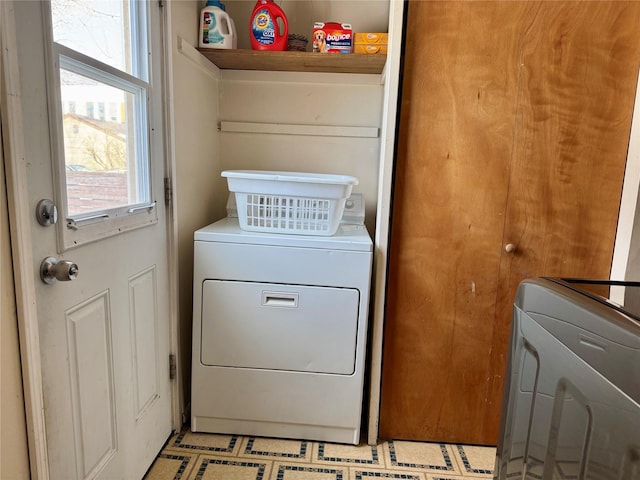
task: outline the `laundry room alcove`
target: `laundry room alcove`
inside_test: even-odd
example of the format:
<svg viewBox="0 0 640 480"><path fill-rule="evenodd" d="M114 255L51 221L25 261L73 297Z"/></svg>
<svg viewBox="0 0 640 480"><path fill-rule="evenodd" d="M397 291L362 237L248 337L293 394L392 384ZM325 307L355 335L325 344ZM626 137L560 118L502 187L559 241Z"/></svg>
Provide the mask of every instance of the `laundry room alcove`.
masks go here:
<svg viewBox="0 0 640 480"><path fill-rule="evenodd" d="M365 225L374 242L374 267L372 285L384 280L389 206L402 25L403 2L376 0L370 2L350 1L280 1L289 21L289 31L310 37L314 21L335 21L351 23L354 31L389 32L388 55L322 55L309 52L251 52L248 41L249 14L255 2L227 0L226 10L238 27L238 49L221 52L202 52L197 47L197 18L201 6L199 2L171 2L173 146L175 157L174 192L178 238L180 340L182 352L179 371L183 392L183 412L188 416L191 367L191 339L193 263L194 259L193 238L195 231L224 217L228 193L226 182L220 175L223 170L267 170L324 173L356 176L360 182L353 191L363 195L365 203ZM378 289L370 311L369 336L380 335L373 317L382 315L382 289ZM364 393L365 412L370 393ZM377 375L375 361L369 374Z"/></svg>

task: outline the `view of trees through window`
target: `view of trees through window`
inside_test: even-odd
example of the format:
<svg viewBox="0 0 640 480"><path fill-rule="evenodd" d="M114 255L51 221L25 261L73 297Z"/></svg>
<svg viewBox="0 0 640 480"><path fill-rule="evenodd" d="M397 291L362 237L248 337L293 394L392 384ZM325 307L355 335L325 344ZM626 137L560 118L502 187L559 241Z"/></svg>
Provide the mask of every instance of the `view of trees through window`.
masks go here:
<svg viewBox="0 0 640 480"><path fill-rule="evenodd" d="M132 103L130 95L120 90L91 80L65 70L61 70L62 107L65 149L65 160L69 171L89 170L96 171L125 171L127 166L127 136L126 105ZM113 112L107 118L107 111Z"/></svg>
<svg viewBox="0 0 640 480"><path fill-rule="evenodd" d="M135 8L146 3L124 0L52 0L51 7L54 46L60 57L59 79L67 198L67 214L73 216L147 201L148 187L139 182L149 176L140 169L148 168L148 161L142 157L146 149L139 146L146 141L145 121L141 116L140 102L144 103L146 97L137 80L145 81L145 68L135 64L134 58L147 58L136 54L142 47L135 38L145 38L142 31L132 36L136 12Z"/></svg>

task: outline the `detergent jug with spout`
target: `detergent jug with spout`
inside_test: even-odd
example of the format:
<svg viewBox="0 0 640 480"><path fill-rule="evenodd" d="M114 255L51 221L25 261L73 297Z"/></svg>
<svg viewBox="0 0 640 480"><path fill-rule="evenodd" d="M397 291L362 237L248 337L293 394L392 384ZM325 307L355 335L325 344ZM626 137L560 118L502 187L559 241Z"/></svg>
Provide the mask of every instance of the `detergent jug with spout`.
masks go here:
<svg viewBox="0 0 640 480"><path fill-rule="evenodd" d="M274 50L281 51L287 49L288 41L288 23L284 11L272 0L258 0L251 15L250 24L250 42L253 50ZM279 25L279 20L282 22L283 28Z"/></svg>
<svg viewBox="0 0 640 480"><path fill-rule="evenodd" d="M226 12L224 4L216 0L207 0L205 7L201 11L199 33L199 47L204 48L211 48L226 49L237 48L237 35L234 22Z"/></svg>

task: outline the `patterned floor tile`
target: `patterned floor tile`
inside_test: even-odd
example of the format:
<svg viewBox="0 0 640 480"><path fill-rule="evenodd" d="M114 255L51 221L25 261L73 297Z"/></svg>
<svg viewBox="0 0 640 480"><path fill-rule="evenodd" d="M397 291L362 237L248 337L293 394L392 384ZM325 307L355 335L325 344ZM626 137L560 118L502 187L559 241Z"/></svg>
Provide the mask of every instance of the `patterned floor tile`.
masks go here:
<svg viewBox="0 0 640 480"><path fill-rule="evenodd" d="M254 461L250 459L244 459L221 457L216 457L201 455L198 459L196 466L195 475L191 477L195 480L267 480L271 472L272 462L268 461Z"/></svg>
<svg viewBox="0 0 640 480"><path fill-rule="evenodd" d="M468 478L470 477L464 476L450 476L447 474L442 475L440 474L427 474L427 480L463 480Z"/></svg>
<svg viewBox="0 0 640 480"><path fill-rule="evenodd" d="M191 451L219 455L227 455L232 456L237 455L240 445L240 437L233 435L227 435L200 433L196 433L186 430L177 435L169 441L165 449L168 450Z"/></svg>
<svg viewBox="0 0 640 480"><path fill-rule="evenodd" d="M313 459L313 463L346 464L350 464L369 465L381 467L385 465L382 456L381 446L370 446L366 444L354 445L348 445L321 442L314 444Z"/></svg>
<svg viewBox="0 0 640 480"><path fill-rule="evenodd" d="M425 480L425 474L415 471L395 471L379 469L371 469L367 467L352 467L350 470L350 480L368 480L385 479L396 480L400 479L405 480Z"/></svg>
<svg viewBox="0 0 640 480"><path fill-rule="evenodd" d="M148 472L145 476L143 480L175 480L186 479L193 468L197 460L197 454L184 454L176 452L165 452L158 455Z"/></svg>
<svg viewBox="0 0 640 480"><path fill-rule="evenodd" d="M464 474L474 474L492 476L495 467L496 449L492 447L471 446L463 445L455 445L453 449L457 459Z"/></svg>
<svg viewBox="0 0 640 480"><path fill-rule="evenodd" d="M460 475L461 473L452 455L451 447L444 444L389 440L383 444L387 468L394 469L410 469L423 471L445 472L452 475Z"/></svg>
<svg viewBox="0 0 640 480"><path fill-rule="evenodd" d="M375 479L428 480L457 480L490 478L495 465L495 448L459 445L390 440L373 447L363 443L359 446L312 441L279 439L260 437L194 433L187 428L181 432L172 436L146 476L144 480L371 480ZM542 471L541 465L531 461L528 471L532 479L539 478ZM573 471L570 465L563 465L561 470L568 480L572 480Z"/></svg>
<svg viewBox="0 0 640 480"><path fill-rule="evenodd" d="M271 480L349 480L349 471L347 467L342 466L320 465L315 464L311 465L279 463L275 463L271 475Z"/></svg>
<svg viewBox="0 0 640 480"><path fill-rule="evenodd" d="M310 463L311 459L313 441L277 439L258 437L245 437L242 442L238 455L246 458L250 457L261 458L265 458L275 460L298 461Z"/></svg>

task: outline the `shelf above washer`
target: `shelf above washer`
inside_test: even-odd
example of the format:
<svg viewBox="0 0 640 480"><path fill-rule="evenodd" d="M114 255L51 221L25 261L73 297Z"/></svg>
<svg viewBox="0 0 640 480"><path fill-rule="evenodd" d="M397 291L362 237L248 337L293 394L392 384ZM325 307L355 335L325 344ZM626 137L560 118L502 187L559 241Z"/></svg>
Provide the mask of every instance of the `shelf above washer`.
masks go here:
<svg viewBox="0 0 640 480"><path fill-rule="evenodd" d="M249 70L312 72L368 74L378 74L382 73L386 60L386 55L375 54L371 55L365 54L326 54L306 52L284 51L259 51L239 49L211 49L197 48L199 52L220 69Z"/></svg>

